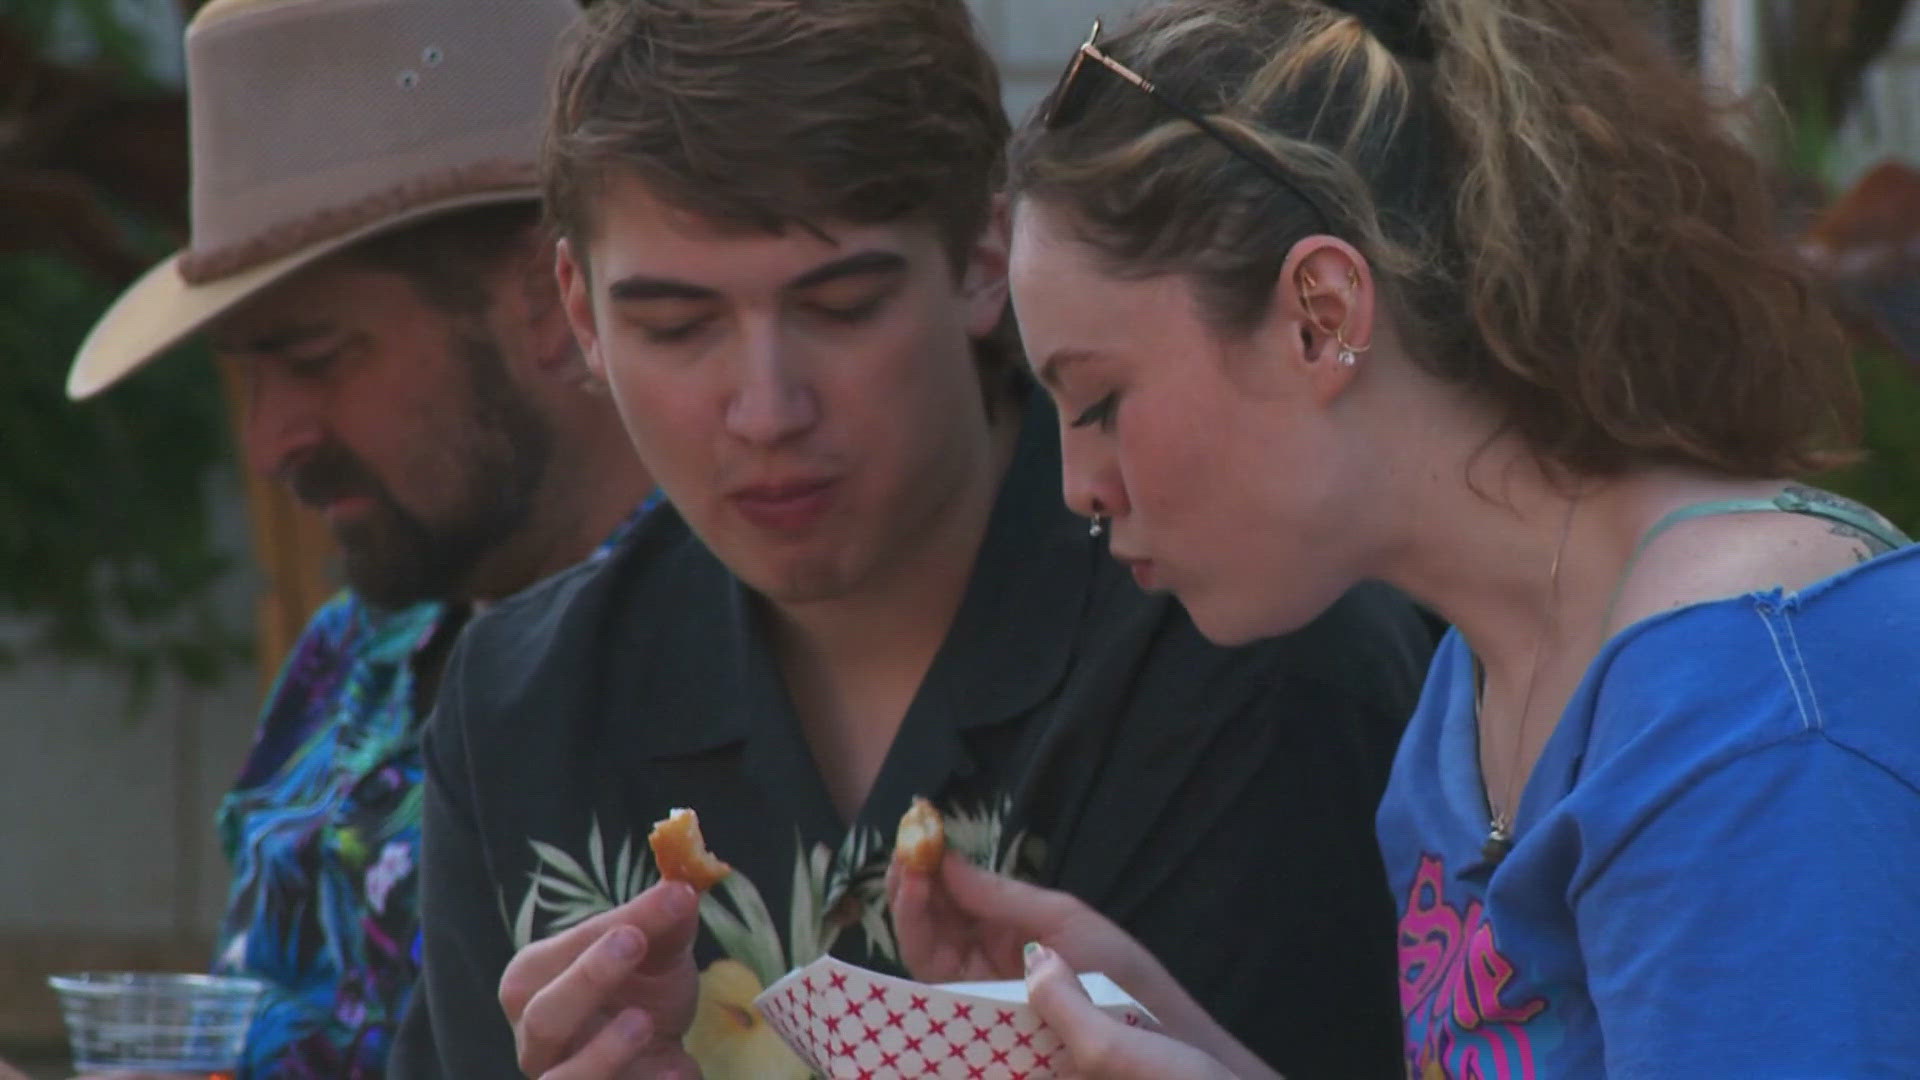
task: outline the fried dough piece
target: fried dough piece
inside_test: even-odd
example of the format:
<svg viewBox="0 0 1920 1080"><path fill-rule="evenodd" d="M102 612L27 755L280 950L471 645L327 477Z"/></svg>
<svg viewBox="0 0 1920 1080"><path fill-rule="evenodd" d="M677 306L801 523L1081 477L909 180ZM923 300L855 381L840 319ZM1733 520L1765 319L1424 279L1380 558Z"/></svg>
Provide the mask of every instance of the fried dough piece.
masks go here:
<svg viewBox="0 0 1920 1080"><path fill-rule="evenodd" d="M655 823L648 839L662 878L686 883L703 893L732 873L732 868L709 852L701 834L697 812L687 808L674 808L666 819Z"/></svg>
<svg viewBox="0 0 1920 1080"><path fill-rule="evenodd" d="M902 818L897 829L893 858L910 870L924 874L932 874L939 865L946 847L943 819L937 809L925 798L916 797Z"/></svg>

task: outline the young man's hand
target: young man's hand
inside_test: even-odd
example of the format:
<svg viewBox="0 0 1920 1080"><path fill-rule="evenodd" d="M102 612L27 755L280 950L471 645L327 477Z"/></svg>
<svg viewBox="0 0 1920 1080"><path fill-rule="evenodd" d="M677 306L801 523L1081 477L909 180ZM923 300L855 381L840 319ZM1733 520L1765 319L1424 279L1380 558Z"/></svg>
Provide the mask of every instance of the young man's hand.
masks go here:
<svg viewBox="0 0 1920 1080"><path fill-rule="evenodd" d="M683 883L663 881L626 904L521 950L508 965L499 985L499 999L514 1032L520 1069L528 1076L556 1080L621 1080L644 1077L665 1080L699 1080L699 1070L681 1046L694 1014L699 993L692 949L698 927L698 894Z"/></svg>

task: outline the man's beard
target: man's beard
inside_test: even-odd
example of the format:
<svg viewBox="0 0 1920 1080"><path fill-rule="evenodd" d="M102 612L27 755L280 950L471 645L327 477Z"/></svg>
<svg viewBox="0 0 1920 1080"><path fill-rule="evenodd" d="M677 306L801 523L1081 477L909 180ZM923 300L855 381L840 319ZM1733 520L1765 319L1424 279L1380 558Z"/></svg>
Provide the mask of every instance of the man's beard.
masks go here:
<svg viewBox="0 0 1920 1080"><path fill-rule="evenodd" d="M424 601L462 598L478 562L525 526L552 453L553 432L549 423L523 398L509 376L497 345L485 338L462 333L455 344L468 375L463 429L451 433L450 444L426 452L453 454L459 494L442 521L429 522L398 504L384 483L348 448L331 440L297 466L288 477L296 495L309 505L321 505L341 495L366 496L374 505L363 518L335 526L345 581L362 599L377 606L397 606Z"/></svg>

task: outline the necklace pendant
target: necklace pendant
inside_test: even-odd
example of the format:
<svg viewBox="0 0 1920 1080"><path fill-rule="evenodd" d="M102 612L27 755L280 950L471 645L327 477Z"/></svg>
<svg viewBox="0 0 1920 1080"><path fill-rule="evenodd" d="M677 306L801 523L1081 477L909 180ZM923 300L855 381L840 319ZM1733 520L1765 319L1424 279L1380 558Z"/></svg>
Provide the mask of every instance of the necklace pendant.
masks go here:
<svg viewBox="0 0 1920 1080"><path fill-rule="evenodd" d="M1490 823L1489 833L1482 850L1483 857L1489 862L1495 864L1500 863L1512 848L1511 834L1503 823L1496 820Z"/></svg>

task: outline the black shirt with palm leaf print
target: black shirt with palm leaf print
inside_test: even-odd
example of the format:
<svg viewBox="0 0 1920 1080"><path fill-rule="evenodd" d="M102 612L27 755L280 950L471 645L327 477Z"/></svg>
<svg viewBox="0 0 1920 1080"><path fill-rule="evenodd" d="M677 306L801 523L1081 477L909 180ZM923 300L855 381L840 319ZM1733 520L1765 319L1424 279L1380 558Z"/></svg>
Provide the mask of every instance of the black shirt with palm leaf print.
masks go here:
<svg viewBox="0 0 1920 1080"><path fill-rule="evenodd" d="M1061 502L1054 413L1038 399L1029 410L960 609L902 724L865 805L850 826L837 815L786 696L758 602L667 506L653 513L608 560L571 571L496 606L471 625L451 658L427 737L422 917L426 975L400 1034L395 1077L518 1077L511 1033L494 994L513 951L632 896L656 878L644 837L673 806L697 808L709 847L737 870L702 906L702 1011L688 1042L711 1080L805 1074L746 1006L764 984L826 951L875 970L899 972L880 888L896 823L914 794L929 796L947 817L951 843L1003 869L1080 896L1139 938L1236 1035L1293 1080L1400 1076L1394 916L1371 826L1401 726L1414 707L1432 637L1405 598L1378 586L1357 588L1306 630L1238 650L1210 646L1171 599L1143 594Z"/></svg>

